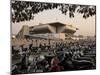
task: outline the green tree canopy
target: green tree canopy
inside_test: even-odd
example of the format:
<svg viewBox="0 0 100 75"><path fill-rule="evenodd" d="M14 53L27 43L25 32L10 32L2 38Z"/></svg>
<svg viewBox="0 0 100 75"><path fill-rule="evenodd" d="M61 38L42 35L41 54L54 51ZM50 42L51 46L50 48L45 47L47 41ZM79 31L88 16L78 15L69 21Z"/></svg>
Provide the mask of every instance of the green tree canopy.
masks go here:
<svg viewBox="0 0 100 75"><path fill-rule="evenodd" d="M96 14L96 6L90 5L83 5L69 4L54 3L49 3L39 2L35 2L21 1L12 1L12 19L13 23L18 22L24 21L28 21L32 19L34 19L34 14L36 14L45 10L51 9L49 10L51 10L55 8L60 10L62 13L62 14L66 15L67 13L71 19L72 18L74 17L75 10L76 11L81 14L82 14L84 19L85 19ZM70 11L69 12L69 13L66 12Z"/></svg>

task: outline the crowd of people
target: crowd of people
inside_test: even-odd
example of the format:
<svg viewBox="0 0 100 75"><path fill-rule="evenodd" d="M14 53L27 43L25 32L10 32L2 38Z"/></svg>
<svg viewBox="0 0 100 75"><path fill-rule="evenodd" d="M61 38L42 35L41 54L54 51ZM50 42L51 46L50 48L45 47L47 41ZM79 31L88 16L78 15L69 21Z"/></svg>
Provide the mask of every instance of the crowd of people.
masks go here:
<svg viewBox="0 0 100 75"><path fill-rule="evenodd" d="M96 41L94 40L89 40L86 39L82 40L75 40L65 41L59 40L61 41L54 41L54 39L51 45L50 43L50 39L49 42L49 44L46 44L45 42L49 40L47 40L45 40L44 44L42 43L43 41L37 46L34 46L33 44L34 42L32 40L28 40L28 41L32 41L32 42L26 45L12 46L12 70L12 74L16 74L31 73L35 73L48 72L52 72L67 71L78 70L82 70L95 69L96 67ZM18 63L13 63L13 62L17 60L15 59L19 59L20 60L16 62Z"/></svg>

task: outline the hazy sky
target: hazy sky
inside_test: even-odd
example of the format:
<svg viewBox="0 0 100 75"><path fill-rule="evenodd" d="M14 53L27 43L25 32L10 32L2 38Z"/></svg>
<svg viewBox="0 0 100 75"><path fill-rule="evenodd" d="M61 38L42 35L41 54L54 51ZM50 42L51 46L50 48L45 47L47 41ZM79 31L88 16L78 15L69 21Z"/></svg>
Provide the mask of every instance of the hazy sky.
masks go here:
<svg viewBox="0 0 100 75"><path fill-rule="evenodd" d="M75 16L74 18L69 18L69 14L66 15L62 14L62 12L57 9L52 9L54 10L44 10L44 11L37 14L36 14L34 19L30 21L26 21L17 23L12 23L12 32L13 34L17 34L23 25L30 25L28 26L38 25L39 23L43 23L43 24L47 23L56 22L60 22L65 24L69 24L74 26L80 29L77 31L76 31L75 35L78 35L91 36L95 35L95 15L86 19L85 20L82 16L82 14L77 13L76 11Z"/></svg>

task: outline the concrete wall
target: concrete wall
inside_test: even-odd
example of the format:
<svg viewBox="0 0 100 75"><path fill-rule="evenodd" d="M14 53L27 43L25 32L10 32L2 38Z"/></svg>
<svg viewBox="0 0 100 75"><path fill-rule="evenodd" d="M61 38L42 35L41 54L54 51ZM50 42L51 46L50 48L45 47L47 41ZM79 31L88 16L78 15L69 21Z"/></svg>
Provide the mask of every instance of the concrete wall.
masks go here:
<svg viewBox="0 0 100 75"><path fill-rule="evenodd" d="M20 30L16 36L19 40L20 39L24 38L24 36L29 34L29 27L26 25L24 25L21 30Z"/></svg>

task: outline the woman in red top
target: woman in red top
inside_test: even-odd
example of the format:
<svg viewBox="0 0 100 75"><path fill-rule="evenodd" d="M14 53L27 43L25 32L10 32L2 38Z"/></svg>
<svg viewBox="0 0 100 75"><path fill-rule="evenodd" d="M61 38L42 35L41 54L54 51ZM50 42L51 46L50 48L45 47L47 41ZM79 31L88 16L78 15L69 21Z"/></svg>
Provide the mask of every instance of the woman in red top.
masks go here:
<svg viewBox="0 0 100 75"><path fill-rule="evenodd" d="M61 71L61 69L59 65L58 65L60 62L58 58L56 57L58 56L54 56L54 58L52 58L51 63L51 70L50 71L54 72Z"/></svg>

